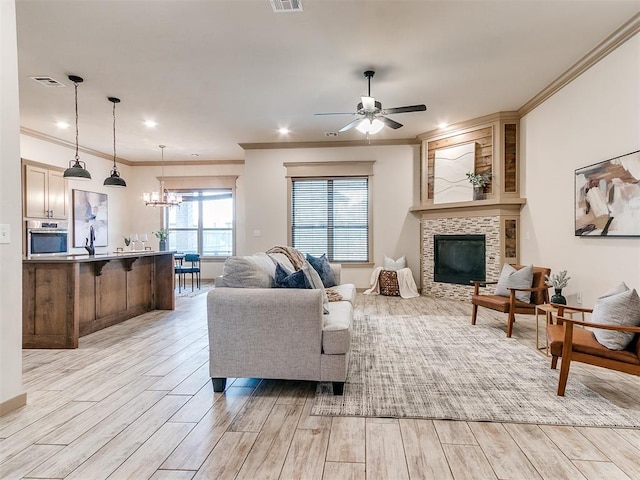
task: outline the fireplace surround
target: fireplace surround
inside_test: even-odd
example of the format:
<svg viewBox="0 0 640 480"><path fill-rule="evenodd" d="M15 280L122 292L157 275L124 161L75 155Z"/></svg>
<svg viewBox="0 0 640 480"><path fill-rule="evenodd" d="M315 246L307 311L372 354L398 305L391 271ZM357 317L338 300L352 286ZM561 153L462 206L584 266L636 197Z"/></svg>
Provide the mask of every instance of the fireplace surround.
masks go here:
<svg viewBox="0 0 640 480"><path fill-rule="evenodd" d="M464 234L466 235L434 235L434 281L464 285L469 285L472 280L486 281L486 275L486 239L485 235Z"/></svg>

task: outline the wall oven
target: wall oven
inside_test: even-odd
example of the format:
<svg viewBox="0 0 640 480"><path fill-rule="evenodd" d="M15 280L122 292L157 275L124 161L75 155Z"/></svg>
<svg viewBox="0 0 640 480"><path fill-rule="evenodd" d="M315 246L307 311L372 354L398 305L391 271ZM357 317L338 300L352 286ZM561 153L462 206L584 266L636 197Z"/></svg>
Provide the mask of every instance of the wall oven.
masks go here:
<svg viewBox="0 0 640 480"><path fill-rule="evenodd" d="M41 255L64 254L68 253L68 221L37 221L33 220L27 222L27 254L29 257L37 255Z"/></svg>

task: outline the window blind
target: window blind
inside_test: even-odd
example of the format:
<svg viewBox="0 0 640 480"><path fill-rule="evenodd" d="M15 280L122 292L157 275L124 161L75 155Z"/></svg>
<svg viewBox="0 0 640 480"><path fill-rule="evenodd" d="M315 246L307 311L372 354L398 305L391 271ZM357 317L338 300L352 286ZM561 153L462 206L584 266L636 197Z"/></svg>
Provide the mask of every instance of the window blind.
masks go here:
<svg viewBox="0 0 640 480"><path fill-rule="evenodd" d="M303 252L318 256L326 253L329 260L339 262L369 262L369 206L368 177L350 177L349 178L309 179L292 179L291 218L291 230L292 246Z"/></svg>

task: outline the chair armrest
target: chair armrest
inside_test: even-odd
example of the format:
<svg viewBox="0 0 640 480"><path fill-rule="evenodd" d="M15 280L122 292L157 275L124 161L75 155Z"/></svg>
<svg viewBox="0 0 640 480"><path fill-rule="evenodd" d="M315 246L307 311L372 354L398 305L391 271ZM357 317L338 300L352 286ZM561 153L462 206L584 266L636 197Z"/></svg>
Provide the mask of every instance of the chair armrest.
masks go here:
<svg viewBox="0 0 640 480"><path fill-rule="evenodd" d="M521 291L527 291L531 292L547 290L547 289L551 287L543 286L538 287L523 288L515 287L507 287L508 290Z"/></svg>
<svg viewBox="0 0 640 480"><path fill-rule="evenodd" d="M619 325L601 324L568 318L558 316L560 317L556 317L563 322L566 322L572 325L579 325L587 327L609 330L631 332L640 333L640 327L636 327L630 326Z"/></svg>
<svg viewBox="0 0 640 480"><path fill-rule="evenodd" d="M562 312L566 309L567 310L571 310L572 312L585 313L592 313L593 309L589 308L586 308L571 306L563 304L558 304L551 302L550 304L554 307L558 309L558 313L561 317L562 316Z"/></svg>
<svg viewBox="0 0 640 480"><path fill-rule="evenodd" d="M498 283L498 281L484 281L470 280L470 284L474 285L485 286Z"/></svg>

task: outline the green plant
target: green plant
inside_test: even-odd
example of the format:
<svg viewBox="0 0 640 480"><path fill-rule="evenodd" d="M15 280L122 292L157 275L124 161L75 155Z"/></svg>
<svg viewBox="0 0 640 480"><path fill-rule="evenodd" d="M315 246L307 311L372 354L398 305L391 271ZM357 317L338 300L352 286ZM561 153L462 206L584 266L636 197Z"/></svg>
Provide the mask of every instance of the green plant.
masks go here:
<svg viewBox="0 0 640 480"><path fill-rule="evenodd" d="M545 274L545 284L556 289L560 289L564 288L568 285L568 281L571 277L567 277L567 270L563 270L558 273L554 273L550 276Z"/></svg>
<svg viewBox="0 0 640 480"><path fill-rule="evenodd" d="M478 174L471 172L467 172L466 175L470 183L475 187L483 187L487 185L491 176L491 172L485 172Z"/></svg>
<svg viewBox="0 0 640 480"><path fill-rule="evenodd" d="M161 241L165 241L168 239L169 231L166 229L162 228L157 231L153 232L156 237Z"/></svg>

